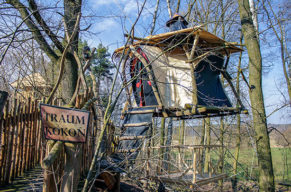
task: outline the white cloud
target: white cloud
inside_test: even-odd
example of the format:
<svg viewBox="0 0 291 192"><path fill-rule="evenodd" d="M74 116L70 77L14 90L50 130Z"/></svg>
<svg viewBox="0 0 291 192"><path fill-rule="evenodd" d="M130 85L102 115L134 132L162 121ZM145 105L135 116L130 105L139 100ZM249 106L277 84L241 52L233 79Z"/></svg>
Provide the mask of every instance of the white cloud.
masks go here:
<svg viewBox="0 0 291 192"><path fill-rule="evenodd" d="M118 27L119 24L113 19L111 18L107 19L105 19L95 25L94 29L96 29L98 31L111 30L116 27Z"/></svg>
<svg viewBox="0 0 291 192"><path fill-rule="evenodd" d="M126 0L90 0L92 4L96 7L107 5L111 5L109 4L115 5L113 4L118 5L118 4L122 5L126 4L130 1Z"/></svg>
<svg viewBox="0 0 291 192"><path fill-rule="evenodd" d="M97 7L98 6L110 4L110 3L114 3L114 0L91 0L91 3L95 5Z"/></svg>
<svg viewBox="0 0 291 192"><path fill-rule="evenodd" d="M132 14L133 13L137 13L138 7L137 9L137 4L135 0L130 0L126 5L125 3L123 10L126 15Z"/></svg>
<svg viewBox="0 0 291 192"><path fill-rule="evenodd" d="M118 12L123 12L123 14L128 15L126 16L133 14L137 14L138 7L137 7L138 5L141 6L142 2L138 2L137 4L137 0L90 0L91 4L96 8L102 8L102 6L110 6L111 9L113 9L117 11Z"/></svg>

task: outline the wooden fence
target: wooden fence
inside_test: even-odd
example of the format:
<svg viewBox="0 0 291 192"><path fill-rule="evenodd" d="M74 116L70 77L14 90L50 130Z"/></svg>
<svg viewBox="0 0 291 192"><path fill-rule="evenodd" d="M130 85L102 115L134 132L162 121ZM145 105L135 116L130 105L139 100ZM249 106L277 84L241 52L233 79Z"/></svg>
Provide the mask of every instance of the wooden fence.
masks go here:
<svg viewBox="0 0 291 192"><path fill-rule="evenodd" d="M33 100L29 98L25 101L15 99L7 101L1 117L0 115L0 182L0 186L3 186L13 182L13 181L17 176L21 176L24 172L39 165L45 156L46 152L46 142L41 124L40 115L40 107L39 109L40 100ZM94 146L97 130L97 123L91 117L87 138L87 142L82 145L83 153L81 171L83 175L89 168L94 151ZM57 178L62 178L63 170L59 169L56 174ZM85 100L84 95L79 95L77 98L77 103ZM64 161L64 152L59 157L58 165L59 164ZM55 105L61 105L56 99L53 103Z"/></svg>

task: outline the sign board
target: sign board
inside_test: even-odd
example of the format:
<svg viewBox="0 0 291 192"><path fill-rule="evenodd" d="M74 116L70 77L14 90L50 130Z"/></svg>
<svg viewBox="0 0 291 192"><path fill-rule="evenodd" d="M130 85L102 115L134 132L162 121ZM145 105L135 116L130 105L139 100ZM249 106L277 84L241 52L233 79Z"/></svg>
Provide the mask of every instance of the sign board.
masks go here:
<svg viewBox="0 0 291 192"><path fill-rule="evenodd" d="M89 112L81 110L56 106L48 105L44 104L40 104L41 112L41 116L45 137L46 139L66 141L73 142L79 142L83 143L86 142L87 131L89 122Z"/></svg>
<svg viewBox="0 0 291 192"><path fill-rule="evenodd" d="M2 115L3 109L5 105L5 103L8 97L8 93L4 91L1 91L0 89L0 117Z"/></svg>

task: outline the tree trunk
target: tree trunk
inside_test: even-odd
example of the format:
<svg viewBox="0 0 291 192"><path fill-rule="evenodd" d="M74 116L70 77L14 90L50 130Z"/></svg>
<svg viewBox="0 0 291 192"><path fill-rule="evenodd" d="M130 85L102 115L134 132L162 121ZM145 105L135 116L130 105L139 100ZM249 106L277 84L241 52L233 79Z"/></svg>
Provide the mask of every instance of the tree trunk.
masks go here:
<svg viewBox="0 0 291 192"><path fill-rule="evenodd" d="M66 163L64 167L64 175L61 187L62 191L76 191L78 185L80 174L82 149L79 144L72 144L66 143L65 145L66 159ZM65 63L64 74L64 78L62 82L62 95L66 103L70 101L74 93L77 82L78 74L78 66L73 56L73 51L78 52L78 41L79 37L78 32L72 41L71 48L68 53L69 53ZM64 20L67 26L68 34L70 36L72 35L77 19L77 15L81 12L82 0L64 0Z"/></svg>
<svg viewBox="0 0 291 192"><path fill-rule="evenodd" d="M63 79L62 84L62 95L67 104L69 102L74 93L77 81L78 75L78 66L73 56L73 51L79 52L78 51L78 42L79 34L77 31L77 33L73 39L68 54L65 64ZM81 11L82 0L75 0L74 1L68 0L64 0L64 20L67 26L68 34L70 36L72 35L77 20L77 16ZM66 39L69 37L65 38Z"/></svg>
<svg viewBox="0 0 291 192"><path fill-rule="evenodd" d="M256 144L258 156L259 184L260 191L275 191L273 170L271 152L266 119L262 88L262 61L260 49L257 37L255 28L252 21L249 3L248 0L238 0L239 9L243 34L248 52L249 58L249 84L255 88L250 91L250 97L252 109L253 117L253 123L256 135Z"/></svg>

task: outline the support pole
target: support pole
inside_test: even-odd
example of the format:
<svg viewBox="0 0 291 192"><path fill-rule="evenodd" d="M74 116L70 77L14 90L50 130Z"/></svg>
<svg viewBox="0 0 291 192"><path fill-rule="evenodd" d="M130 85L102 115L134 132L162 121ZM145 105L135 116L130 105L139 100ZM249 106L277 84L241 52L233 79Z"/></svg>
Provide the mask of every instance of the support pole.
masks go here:
<svg viewBox="0 0 291 192"><path fill-rule="evenodd" d="M197 158L197 153L195 148L193 151L193 181L192 179L193 185L196 181L196 176L197 166L196 162Z"/></svg>
<svg viewBox="0 0 291 192"><path fill-rule="evenodd" d="M165 137L165 117L162 117L161 121L160 136L160 146L164 146L165 140L164 141ZM158 173L161 174L163 169L163 165L164 153L164 148L159 148L159 158L158 169Z"/></svg>
<svg viewBox="0 0 291 192"><path fill-rule="evenodd" d="M197 91L197 87L195 75L195 65L200 61L194 61L196 62L191 62L190 65L191 74L192 82L192 91L193 89L192 96L192 101L194 106L192 110L192 113L195 113L196 111L196 107L194 107L198 104ZM188 46L183 46L183 48L187 57L188 61L193 60L195 52L196 49L199 41L199 34L198 32L195 36L191 51L189 54L187 47Z"/></svg>

